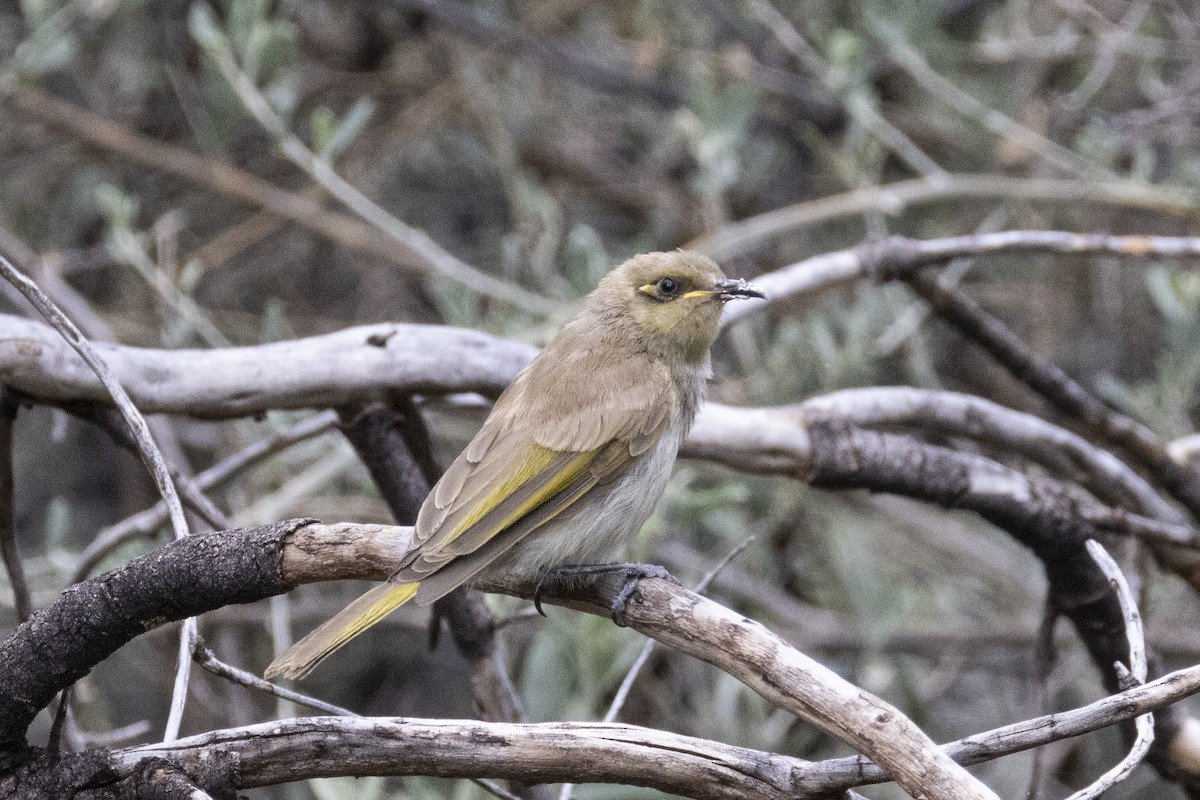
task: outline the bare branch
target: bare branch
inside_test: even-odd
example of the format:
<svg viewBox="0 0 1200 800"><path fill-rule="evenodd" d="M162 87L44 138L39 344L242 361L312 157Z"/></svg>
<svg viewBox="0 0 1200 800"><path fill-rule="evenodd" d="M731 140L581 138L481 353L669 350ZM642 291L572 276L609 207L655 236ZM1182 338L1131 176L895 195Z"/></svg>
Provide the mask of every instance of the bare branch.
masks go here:
<svg viewBox="0 0 1200 800"><path fill-rule="evenodd" d="M1107 577L1116 592L1122 608L1130 655L1130 664L1127 669L1119 661L1115 666L1130 687L1144 684L1147 677L1146 649L1140 615L1128 584L1118 565L1097 541L1089 540L1086 544L1089 553ZM1069 796L1068 800L1092 800L1126 778L1145 757L1154 741L1154 723L1153 714L1147 713L1136 717L1136 738L1128 754L1116 765L1087 787Z"/></svg>
<svg viewBox="0 0 1200 800"><path fill-rule="evenodd" d="M541 783L571 780L645 786L694 798L794 799L807 796L797 792L791 773L806 764L801 760L628 725L595 723L564 723L524 724L445 720L328 717L294 719L214 732L164 745L154 745L114 752L114 767L127 772L152 755L187 767L212 754L237 756L241 787L267 786L311 777L381 775L486 776ZM345 747L329 748L330 740L346 743Z"/></svg>
<svg viewBox="0 0 1200 800"><path fill-rule="evenodd" d="M337 422L337 412L325 411L316 414L303 421L260 440L225 458L199 474L187 484L200 493L223 485L243 471L290 447L331 430ZM100 531L87 546L81 556L70 581L74 583L86 578L107 555L127 542L137 538L151 535L167 518L166 505L160 501L152 506Z"/></svg>
<svg viewBox="0 0 1200 800"><path fill-rule="evenodd" d="M0 388L0 553L13 595L18 622L28 619L33 610L30 592L16 543L13 497L13 430L17 407L12 404L9 391Z"/></svg>
<svg viewBox="0 0 1200 800"><path fill-rule="evenodd" d="M956 392L900 387L871 387L838 391L808 399L799 406L807 411L838 415L859 426L914 429L980 441L1007 453L1017 453L1065 479L1079 480L1090 491L1114 505L1133 504L1145 514L1182 525L1183 519L1142 477L1116 457L1080 436L1033 415L1011 409L981 397Z"/></svg>
<svg viewBox="0 0 1200 800"><path fill-rule="evenodd" d="M1192 258L1200 256L1200 237L1126 236L1031 230L1015 230L929 240L917 240L899 236L867 241L851 249L818 255L755 278L755 283L767 296L767 303L727 306L722 322L726 324L776 303L845 282L869 277L895 279L915 273L922 267L943 263L957 258L1002 253L1040 252L1082 255L1105 255L1128 258ZM695 247L712 250L701 242ZM1079 184L1076 191L1086 190Z"/></svg>
<svg viewBox="0 0 1200 800"><path fill-rule="evenodd" d="M836 392L806 400L800 409L839 416L864 427L893 427L912 428L983 442L1005 453L1016 453L1040 465L1064 481L1076 481L1110 506L1129 509L1184 531L1188 521L1176 507L1164 500L1146 480L1115 456L1074 433L1032 415L1009 409L982 398L958 393L898 387L877 387ZM1166 540L1152 535L1145 538L1159 564L1200 588L1200 555L1195 550L1163 545Z"/></svg>
<svg viewBox="0 0 1200 800"><path fill-rule="evenodd" d="M1195 515L1200 515L1200 475L1180 465L1168 454L1164 443L1143 423L1113 408L1054 364L1038 357L1008 326L986 311L959 288L941 285L934 274L917 271L904 273L904 278L931 306L937 314L987 351L1016 378L1025 383L1064 412L1078 419L1099 437L1131 454Z"/></svg>
<svg viewBox="0 0 1200 800"><path fill-rule="evenodd" d="M27 277L21 273L6 259L0 256L0 274L23 294L81 357L103 385L132 433L140 455L150 472L166 506L176 540L189 535L188 523L170 472L152 436L144 418L131 400L98 351L50 299ZM197 634L195 620L187 620L182 629L176 679L164 739L169 741L177 736L186 697L191 664L191 651Z"/></svg>

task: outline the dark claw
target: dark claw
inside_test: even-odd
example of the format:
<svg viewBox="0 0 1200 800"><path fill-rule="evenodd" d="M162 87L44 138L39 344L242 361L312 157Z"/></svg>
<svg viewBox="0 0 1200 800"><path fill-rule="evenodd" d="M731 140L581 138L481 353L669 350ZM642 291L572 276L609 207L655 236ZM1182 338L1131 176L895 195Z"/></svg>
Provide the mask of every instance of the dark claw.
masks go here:
<svg viewBox="0 0 1200 800"><path fill-rule="evenodd" d="M546 618L547 616L542 607L541 601L543 590L543 583L545 579L545 575L537 581L532 599L533 604L538 614Z"/></svg>
<svg viewBox="0 0 1200 800"><path fill-rule="evenodd" d="M611 617L614 623L621 627L627 627L622 620L628 601L636 594L641 580L647 578L660 578L668 580L677 585L680 583L663 566L635 564L625 569L624 575L625 581L621 589L614 598L611 607Z"/></svg>
<svg viewBox="0 0 1200 800"><path fill-rule="evenodd" d="M647 578L662 578L678 585L678 581L662 566L633 563L616 563L612 564L580 565L563 565L549 569L540 577L533 593L533 603L538 612L545 616L540 604L544 582L572 579L589 578L606 574L619 573L623 576L624 582L620 590L613 599L611 607L611 617L615 624L624 627L621 618L624 614L627 603L636 593L640 580Z"/></svg>

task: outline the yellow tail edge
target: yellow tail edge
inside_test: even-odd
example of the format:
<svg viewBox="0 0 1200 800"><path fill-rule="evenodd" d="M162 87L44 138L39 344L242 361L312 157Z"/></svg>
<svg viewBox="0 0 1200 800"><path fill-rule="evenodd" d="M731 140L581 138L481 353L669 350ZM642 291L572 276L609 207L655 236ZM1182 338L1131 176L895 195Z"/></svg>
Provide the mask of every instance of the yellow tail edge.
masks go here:
<svg viewBox="0 0 1200 800"><path fill-rule="evenodd" d="M328 656L417 595L419 582L401 584L384 584L366 592L333 617L286 650L267 667L264 674L266 678L284 677L296 679L305 677Z"/></svg>

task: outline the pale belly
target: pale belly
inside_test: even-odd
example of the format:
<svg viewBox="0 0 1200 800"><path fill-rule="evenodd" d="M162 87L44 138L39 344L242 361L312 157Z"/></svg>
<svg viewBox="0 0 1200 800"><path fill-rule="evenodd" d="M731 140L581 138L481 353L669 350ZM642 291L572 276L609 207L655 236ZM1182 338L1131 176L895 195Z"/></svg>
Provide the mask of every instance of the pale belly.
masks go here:
<svg viewBox="0 0 1200 800"><path fill-rule="evenodd" d="M680 442L678 436L668 435L646 454L623 476L592 497L581 501L582 505L536 530L488 568L487 572L515 573L531 577L546 569L565 564L589 564L610 562L618 559L652 513L669 480Z"/></svg>

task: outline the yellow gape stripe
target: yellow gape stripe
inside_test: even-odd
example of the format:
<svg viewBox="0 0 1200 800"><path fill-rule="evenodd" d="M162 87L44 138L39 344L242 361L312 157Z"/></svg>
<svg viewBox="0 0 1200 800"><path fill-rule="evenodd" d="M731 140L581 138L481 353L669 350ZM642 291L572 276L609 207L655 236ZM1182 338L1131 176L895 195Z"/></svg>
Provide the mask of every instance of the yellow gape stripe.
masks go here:
<svg viewBox="0 0 1200 800"><path fill-rule="evenodd" d="M266 677L282 676L292 678L302 678L312 671L323 659L415 596L419 587L418 583L384 584L369 591L357 599L336 615L306 636L270 665L265 672Z"/></svg>

